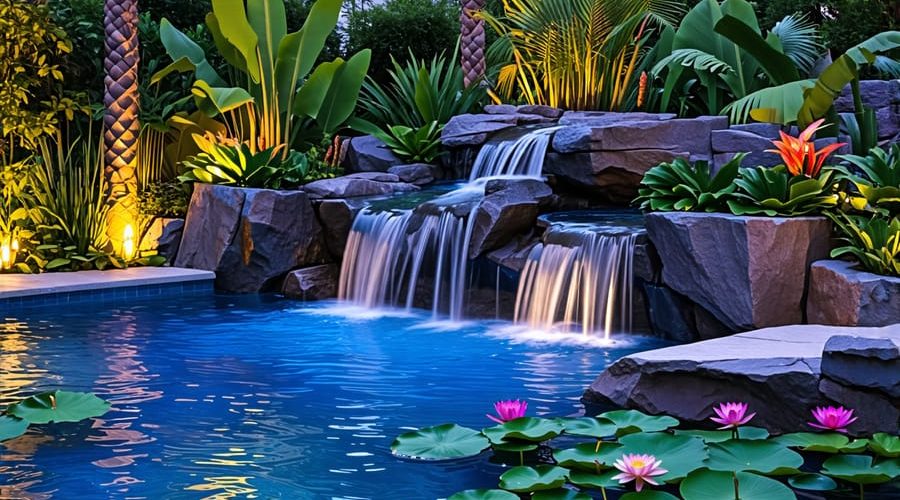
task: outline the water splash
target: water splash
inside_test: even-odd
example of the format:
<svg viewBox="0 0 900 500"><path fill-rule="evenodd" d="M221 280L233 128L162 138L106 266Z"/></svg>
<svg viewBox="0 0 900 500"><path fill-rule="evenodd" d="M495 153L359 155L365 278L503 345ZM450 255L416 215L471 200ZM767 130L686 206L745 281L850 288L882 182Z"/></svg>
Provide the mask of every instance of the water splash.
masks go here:
<svg viewBox="0 0 900 500"><path fill-rule="evenodd" d="M561 127L547 127L533 130L518 138L486 143L481 149L473 165L469 180L471 182L481 178L512 175L530 178L541 178L544 161L553 133Z"/></svg>

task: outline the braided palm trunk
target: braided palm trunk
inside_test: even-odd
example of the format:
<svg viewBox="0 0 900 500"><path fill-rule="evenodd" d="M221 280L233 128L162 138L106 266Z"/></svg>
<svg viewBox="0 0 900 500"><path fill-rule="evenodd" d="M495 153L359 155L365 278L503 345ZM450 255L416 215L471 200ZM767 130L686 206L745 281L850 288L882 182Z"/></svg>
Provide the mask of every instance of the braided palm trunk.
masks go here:
<svg viewBox="0 0 900 500"><path fill-rule="evenodd" d="M104 11L105 39L105 88L104 103L105 107L104 124L104 172L107 183L108 201L111 207L108 233L114 245L121 243L125 226L132 223L137 212L137 188L136 165L140 128L138 118L139 107L138 78L139 53L137 0L105 0Z"/></svg>
<svg viewBox="0 0 900 500"><path fill-rule="evenodd" d="M460 43L461 63L464 77L464 81L467 86L480 80L486 71L485 48L485 21L471 17L474 13L484 8L485 0L462 0L462 7L460 19L461 23L461 39Z"/></svg>

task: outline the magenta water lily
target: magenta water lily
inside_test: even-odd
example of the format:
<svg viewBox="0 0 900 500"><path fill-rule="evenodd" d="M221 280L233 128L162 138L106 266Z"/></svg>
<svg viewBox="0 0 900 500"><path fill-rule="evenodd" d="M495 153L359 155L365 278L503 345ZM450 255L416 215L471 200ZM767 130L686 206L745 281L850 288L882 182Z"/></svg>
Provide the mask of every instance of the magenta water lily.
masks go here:
<svg viewBox="0 0 900 500"><path fill-rule="evenodd" d="M658 485L653 477L665 474L669 471L661 467L661 460L656 459L654 455L638 454L625 454L614 462L614 467L622 472L612 477L613 480L618 480L620 484L625 484L634 480L636 491L640 492L645 484Z"/></svg>
<svg viewBox="0 0 900 500"><path fill-rule="evenodd" d="M488 418L500 424L525 416L527 409L527 401L515 399L517 400L511 400L497 401L494 406L497 416L491 415L490 414L486 415Z"/></svg>
<svg viewBox="0 0 900 500"><path fill-rule="evenodd" d="M853 416L854 410L845 408L842 406L837 407L831 406L826 407L817 407L812 411L812 415L816 421L807 423L812 427L824 430L829 430L843 433L847 433L847 427L858 418Z"/></svg>
<svg viewBox="0 0 900 500"><path fill-rule="evenodd" d="M749 407L748 403L738 402L725 402L714 408L717 417L711 417L711 420L721 425L720 429L734 429L749 422L753 418L755 417L756 413L747 414Z"/></svg>

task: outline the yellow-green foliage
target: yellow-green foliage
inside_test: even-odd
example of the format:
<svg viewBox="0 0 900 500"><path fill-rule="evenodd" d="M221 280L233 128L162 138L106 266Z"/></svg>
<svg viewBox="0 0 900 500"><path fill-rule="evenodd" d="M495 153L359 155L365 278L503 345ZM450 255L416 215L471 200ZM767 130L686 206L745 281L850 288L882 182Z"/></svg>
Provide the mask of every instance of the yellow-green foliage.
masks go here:
<svg viewBox="0 0 900 500"><path fill-rule="evenodd" d="M59 64L60 58L71 50L71 45L64 32L51 22L47 6L20 0L0 0L0 143L7 147L0 147L0 153L8 153L11 146L33 147L40 136L56 133L60 112L71 118L76 104L69 98L63 97L61 91L63 76Z"/></svg>

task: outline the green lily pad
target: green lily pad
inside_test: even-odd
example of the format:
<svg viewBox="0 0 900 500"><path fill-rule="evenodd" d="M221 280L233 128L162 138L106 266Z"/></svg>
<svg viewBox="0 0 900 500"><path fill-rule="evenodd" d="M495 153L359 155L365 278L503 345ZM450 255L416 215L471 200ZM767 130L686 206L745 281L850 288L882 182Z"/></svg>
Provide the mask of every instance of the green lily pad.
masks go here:
<svg viewBox="0 0 900 500"><path fill-rule="evenodd" d="M37 394L8 406L7 413L34 424L43 424L53 422L77 422L89 418L101 416L109 410L111 404L90 393L58 391Z"/></svg>
<svg viewBox="0 0 900 500"><path fill-rule="evenodd" d="M772 475L795 474L799 472L798 468L802 465L804 461L801 455L781 444L769 441L755 440L733 440L709 445L709 456L704 465L714 471L721 471L734 472L749 471Z"/></svg>
<svg viewBox="0 0 900 500"><path fill-rule="evenodd" d="M850 440L847 436L837 433L820 433L800 432L798 433L785 434L774 439L774 442L782 444L786 446L799 448L805 451L814 452L837 453L847 450L852 451L859 446L850 447ZM865 448L865 443L863 443L863 448Z"/></svg>
<svg viewBox="0 0 900 500"><path fill-rule="evenodd" d="M900 460L888 460L874 465L872 456L847 454L830 457L823 464L822 474L857 484L876 484L889 482L900 474Z"/></svg>
<svg viewBox="0 0 900 500"><path fill-rule="evenodd" d="M701 469L690 474L681 484L679 489L684 500L722 500L735 498L733 473ZM796 500L796 496L787 486L776 480L748 472L736 472L738 482L739 496L740 500Z"/></svg>
<svg viewBox="0 0 900 500"><path fill-rule="evenodd" d="M559 489L540 491L533 494L531 498L533 500L592 500L592 497L584 493L564 488Z"/></svg>
<svg viewBox="0 0 900 500"><path fill-rule="evenodd" d="M611 467L615 459L621 456L621 445L616 443L602 442L598 450L596 443L583 443L571 448L560 450L555 450L552 455L559 465L569 468L577 468L589 471L594 471Z"/></svg>
<svg viewBox="0 0 900 500"><path fill-rule="evenodd" d="M810 473L806 473L790 477L787 482L793 487L797 489L817 491L829 491L837 488L837 483L831 478L822 474Z"/></svg>
<svg viewBox="0 0 900 500"><path fill-rule="evenodd" d="M549 465L538 465L533 467L527 466L517 466L510 469L500 476L500 488L516 492L532 492L559 488L565 484L569 471L561 467Z"/></svg>
<svg viewBox="0 0 900 500"><path fill-rule="evenodd" d="M522 417L510 421L503 424L483 429L483 434L488 437L492 443L500 443L504 441L513 439L536 442L540 442L557 437L563 432L563 425L555 419L548 419L533 417Z"/></svg>
<svg viewBox="0 0 900 500"><path fill-rule="evenodd" d="M620 487L621 485L618 481L612 478L620 472L617 470L610 470L599 474L587 472L579 470L572 470L569 474L569 482L580 487L593 489L612 488Z"/></svg>
<svg viewBox="0 0 900 500"><path fill-rule="evenodd" d="M640 433L632 434L622 437L619 442L623 446L619 449L607 449L604 455L608 457L606 463L613 464L615 460L625 454L649 454L661 461L661 468L668 470L666 474L656 477L657 480L668 482L681 479L694 470L704 467L704 461L708 456L706 444L700 438L693 436L679 436L658 432L656 433Z"/></svg>
<svg viewBox="0 0 900 500"><path fill-rule="evenodd" d="M599 438L614 436L618 427L610 420L591 417L583 417L581 418L561 418L556 420L563 425L565 434L580 436Z"/></svg>
<svg viewBox="0 0 900 500"><path fill-rule="evenodd" d="M616 436L621 436L637 432L651 432L662 431L679 425L679 421L673 417L667 416L651 416L635 410L617 410L604 413L598 416L598 418L609 420L616 426Z"/></svg>
<svg viewBox="0 0 900 500"><path fill-rule="evenodd" d="M674 434L679 435L698 436L708 443L716 443L731 440L733 435L730 430L684 430L676 429ZM739 428L739 439L755 440L768 439L769 433L766 429L752 426L748 426Z"/></svg>
<svg viewBox="0 0 900 500"><path fill-rule="evenodd" d="M639 492L629 492L620 497L620 500L679 500L678 497L666 492L653 490L646 490Z"/></svg>
<svg viewBox="0 0 900 500"><path fill-rule="evenodd" d="M442 460L463 458L477 455L489 447L490 443L481 433L472 429L452 424L445 424L405 433L397 437L390 447L392 451L396 456L424 460Z"/></svg>
<svg viewBox="0 0 900 500"><path fill-rule="evenodd" d="M24 434L28 427L29 423L22 419L8 415L0 415L0 442L18 437Z"/></svg>
<svg viewBox="0 0 900 500"><path fill-rule="evenodd" d="M474 489L472 490L467 490L456 493L448 498L448 500L519 500L519 496L508 491L496 489Z"/></svg>
<svg viewBox="0 0 900 500"><path fill-rule="evenodd" d="M877 433L869 440L868 447L875 453L884 457L895 458L900 457L900 437L891 435L886 433Z"/></svg>
<svg viewBox="0 0 900 500"><path fill-rule="evenodd" d="M491 448L495 451L515 453L528 452L538 449L538 444L532 442L517 440L504 440L498 443L491 443Z"/></svg>

